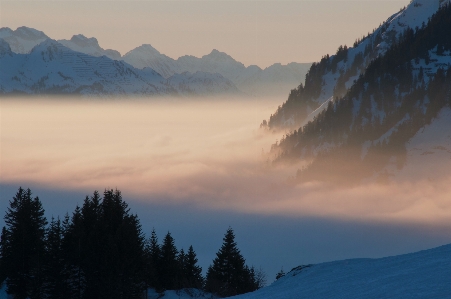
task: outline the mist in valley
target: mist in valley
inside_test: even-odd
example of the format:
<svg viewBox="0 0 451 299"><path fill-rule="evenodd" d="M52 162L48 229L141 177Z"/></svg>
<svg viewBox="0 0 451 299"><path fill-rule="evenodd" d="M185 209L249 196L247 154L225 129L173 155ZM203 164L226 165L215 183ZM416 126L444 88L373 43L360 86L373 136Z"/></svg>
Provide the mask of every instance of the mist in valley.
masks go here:
<svg viewBox="0 0 451 299"><path fill-rule="evenodd" d="M116 100L76 98L13 98L1 100L1 166L0 181L2 185L0 213L4 214L7 204L19 186L28 187L43 200L49 217L72 212L76 204L82 204L83 196L95 190L119 189L141 219L147 235L154 226L163 233L170 229L177 240L189 247L189 241L197 248L201 265L207 267L227 226L234 227L243 247L243 253L256 267L263 266L272 282L272 275L284 265L285 269L302 264L351 257L374 257L426 248L444 243L450 236L451 205L449 201L451 154L443 152L441 156L428 155L429 162L439 168L426 169L410 154L403 169L394 168L383 183L375 177L364 178L357 184L340 186L316 180L298 183L295 178L297 170L309 163L301 160L295 164L272 163L271 146L287 132L272 132L260 129L258 125L274 111L282 100L275 98L259 98L233 99L229 98L175 99L128 98ZM217 244L209 239L214 235L218 240ZM434 148L434 141L426 141L430 146ZM331 241L341 243L332 246Z"/></svg>

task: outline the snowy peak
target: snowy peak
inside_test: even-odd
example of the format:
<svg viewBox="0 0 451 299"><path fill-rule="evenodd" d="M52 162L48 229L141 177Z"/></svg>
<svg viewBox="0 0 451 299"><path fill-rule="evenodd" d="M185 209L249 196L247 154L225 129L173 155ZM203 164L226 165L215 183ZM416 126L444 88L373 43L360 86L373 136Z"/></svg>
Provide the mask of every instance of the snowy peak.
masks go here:
<svg viewBox="0 0 451 299"><path fill-rule="evenodd" d="M117 60L121 58L121 56L119 52L115 50L101 48L99 44L97 39L93 37L92 38L88 38L81 34L73 36L70 40L59 40L58 42L71 49L75 51L79 52L98 57L104 55L112 59Z"/></svg>
<svg viewBox="0 0 451 299"><path fill-rule="evenodd" d="M144 53L148 55L161 55L161 53L156 49L149 44L142 44L142 45L128 52L126 55L132 52L136 52L135 51L140 53Z"/></svg>
<svg viewBox="0 0 451 299"><path fill-rule="evenodd" d="M13 31L9 28L5 27L0 29L0 38L3 38L10 46L12 51L16 53L25 54L30 52L33 47L45 40L50 38L41 31L35 29L22 26Z"/></svg>
<svg viewBox="0 0 451 299"><path fill-rule="evenodd" d="M92 37L93 38L88 38L81 34L79 34L73 36L70 41L75 44L81 47L100 47L98 42L96 38Z"/></svg>
<svg viewBox="0 0 451 299"><path fill-rule="evenodd" d="M48 38L48 36L46 35L41 31L31 28L23 26L19 27L15 30L14 31L7 27L0 28L0 37L3 38L11 36L15 36L15 37L24 39L25 40L35 40Z"/></svg>
<svg viewBox="0 0 451 299"><path fill-rule="evenodd" d="M238 62L229 55L224 52L221 52L215 49L213 49L211 53L208 54L203 56L202 59L214 61L219 62L227 62L238 63L244 67L244 65L243 64Z"/></svg>
<svg viewBox="0 0 451 299"><path fill-rule="evenodd" d="M133 66L137 68L143 69L148 67L153 69L164 77L167 78L173 75L173 74L181 72L175 60L161 53L149 44L144 44L128 52L123 56L123 60Z"/></svg>
<svg viewBox="0 0 451 299"><path fill-rule="evenodd" d="M171 80L167 80L158 73L149 68L143 70L135 68L123 61L113 60L105 56L97 57L69 49L58 42L54 40L47 39L33 48L30 54L13 54L0 56L0 94L20 93L31 94L78 94L101 95L162 95L196 96L214 93L236 93L236 87L220 75L210 76L210 74L185 74ZM8 53L9 48L7 43L0 39L0 48L2 53Z"/></svg>
<svg viewBox="0 0 451 299"><path fill-rule="evenodd" d="M29 54L42 52L44 51L48 51L50 49L56 49L61 50L65 47L60 43L55 40L51 39L46 39L46 40L40 43L34 47L33 48Z"/></svg>

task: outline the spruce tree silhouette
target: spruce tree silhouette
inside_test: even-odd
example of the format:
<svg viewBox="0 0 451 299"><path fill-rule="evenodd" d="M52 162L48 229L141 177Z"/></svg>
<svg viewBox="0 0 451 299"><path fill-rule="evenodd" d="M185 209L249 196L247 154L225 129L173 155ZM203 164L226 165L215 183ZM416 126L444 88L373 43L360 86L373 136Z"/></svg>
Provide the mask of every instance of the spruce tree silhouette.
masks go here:
<svg viewBox="0 0 451 299"><path fill-rule="evenodd" d="M223 245L217 253L212 265L208 268L206 280L206 291L216 294L223 297L232 296L255 290L255 282L253 281L250 269L245 264L245 260L237 247L233 230L229 227L223 239Z"/></svg>
<svg viewBox="0 0 451 299"><path fill-rule="evenodd" d="M25 190L20 187L18 191L11 201L4 218L6 225L2 230L1 240L1 262L3 275L7 278L7 294L14 294L14 298L20 299L31 298L29 299L41 298L43 294L42 281L43 283L43 274L42 272L44 260L45 245L45 229L47 222L44 216L44 210L38 197L32 198L32 194L30 189Z"/></svg>

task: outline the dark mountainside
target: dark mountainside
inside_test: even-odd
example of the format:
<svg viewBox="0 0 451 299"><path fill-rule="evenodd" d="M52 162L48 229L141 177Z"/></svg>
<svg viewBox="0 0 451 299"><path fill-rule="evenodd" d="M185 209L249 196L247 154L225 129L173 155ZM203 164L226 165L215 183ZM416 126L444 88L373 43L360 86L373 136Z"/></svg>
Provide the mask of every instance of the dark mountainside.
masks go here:
<svg viewBox="0 0 451 299"><path fill-rule="evenodd" d="M445 4L430 20L427 25L414 29L408 28L383 56L379 56L371 61L366 69L342 97L337 90L333 100L329 101L326 109L319 113L314 120L283 137L280 143L272 146L272 153L278 155L274 162L291 161L301 158L310 159L310 165L296 173L299 181L312 180L325 180L342 183L350 180L358 183L360 178L372 175L374 171L381 170L391 158L396 157L397 166L402 167L405 157L405 143L434 118L441 109L450 104L451 84L451 36L448 31L451 26L451 5ZM290 112L305 115L307 111L298 108L308 106L309 101L294 101L295 94L310 95L317 93L320 82L314 80L317 69L334 69L336 59L323 59L320 63L313 66L307 77L306 86L293 91L284 109L293 104ZM341 55L346 58L347 49L343 47L336 57ZM270 128L277 117L277 113L269 123ZM366 146L366 155L362 150Z"/></svg>

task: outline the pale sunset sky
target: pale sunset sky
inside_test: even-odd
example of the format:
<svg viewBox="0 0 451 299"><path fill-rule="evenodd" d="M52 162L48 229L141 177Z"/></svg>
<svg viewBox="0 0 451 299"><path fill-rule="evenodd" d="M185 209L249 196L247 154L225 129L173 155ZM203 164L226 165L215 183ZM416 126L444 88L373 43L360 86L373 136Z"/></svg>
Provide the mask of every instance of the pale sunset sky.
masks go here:
<svg viewBox="0 0 451 299"><path fill-rule="evenodd" d="M255 64L263 68L277 62L284 64L291 62L309 62L318 61L324 54L333 54L340 44L352 45L355 40L371 31L390 16L409 3L411 0L356 0L348 1L334 0L260 1L216 1L212 0L198 1L76 1L9 1L1 0L0 5L0 26L15 29L20 26L31 27L42 31L53 39L69 39L75 34L82 34L88 37L97 37L101 47L118 50L122 55L142 44L150 44L162 53L175 59L184 55L193 55L197 57L208 54L213 49L225 52L246 65Z"/></svg>

